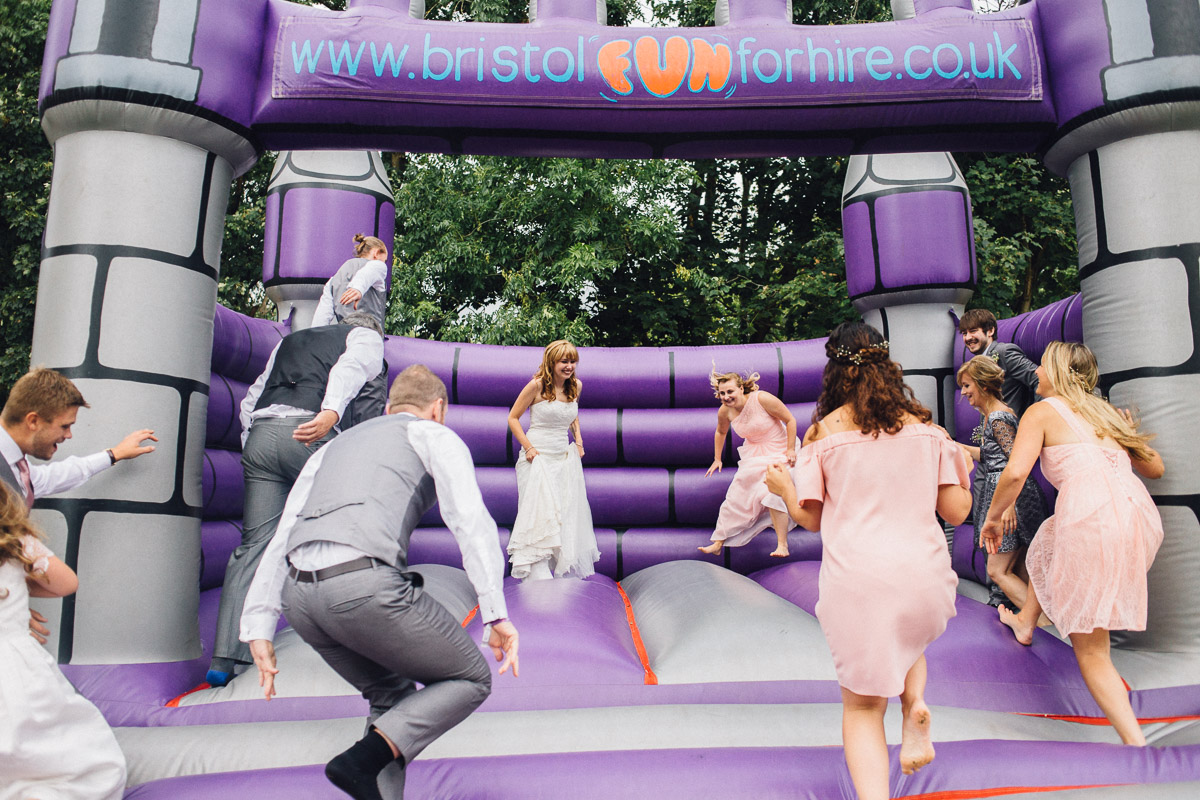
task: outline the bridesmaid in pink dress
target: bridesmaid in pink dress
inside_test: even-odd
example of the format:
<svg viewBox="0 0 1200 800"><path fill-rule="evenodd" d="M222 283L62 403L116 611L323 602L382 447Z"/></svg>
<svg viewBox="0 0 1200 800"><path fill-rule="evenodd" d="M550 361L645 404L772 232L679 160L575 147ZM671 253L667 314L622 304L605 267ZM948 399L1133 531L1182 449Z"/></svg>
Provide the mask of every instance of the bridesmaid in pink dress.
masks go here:
<svg viewBox="0 0 1200 800"><path fill-rule="evenodd" d="M934 512L955 525L965 519L971 507L967 460L943 428L930 424L931 412L915 400L879 331L862 323L845 323L834 329L827 343L822 393L794 473L772 465L766 481L771 492L780 495L792 519L810 530L820 530L823 549L816 614L833 656L843 703L843 744L848 766L859 800L885 800L889 795L889 766L883 719L889 697L900 696L903 719L900 758L902 771L909 775L932 761L935 754L930 734L931 713L924 699L927 667L924 652L954 616L957 579L951 567L944 531Z"/></svg>
<svg viewBox="0 0 1200 800"><path fill-rule="evenodd" d="M745 377L735 372L716 374L715 369L709 378L716 396L721 402L714 439L714 459L705 477L722 470L721 454L730 426L746 441L739 448L739 462L735 477L720 508L711 544L697 549L708 554L719 554L725 545L736 547L745 545L763 529L769 519L777 537L777 548L769 555L781 558L789 556L787 533L794 525L782 510L767 507L762 501L769 495L763 482L768 465L786 462L790 467L796 463L796 420L781 400L757 387L758 372Z"/></svg>
<svg viewBox="0 0 1200 800"><path fill-rule="evenodd" d="M1086 346L1077 343L1051 342L1037 371L1037 393L1047 399L1030 407L1022 418L1008 465L1000 477L981 536L990 554L1002 538L1000 511L1015 498L1040 453L1043 473L1059 491L1054 515L1044 521L1026 555L1031 590L1019 615L1000 605L999 616L1022 644L1030 645L1039 614L1044 612L1062 634L1069 635L1085 684L1125 744L1145 745L1145 739L1130 703L1124 682L1111 662L1109 630L1145 630L1147 618L1147 572L1163 539L1162 520L1145 486L1133 473L1153 479L1164 474L1163 461L1127 411L1116 409L1094 392L1099 376L1096 358Z"/></svg>

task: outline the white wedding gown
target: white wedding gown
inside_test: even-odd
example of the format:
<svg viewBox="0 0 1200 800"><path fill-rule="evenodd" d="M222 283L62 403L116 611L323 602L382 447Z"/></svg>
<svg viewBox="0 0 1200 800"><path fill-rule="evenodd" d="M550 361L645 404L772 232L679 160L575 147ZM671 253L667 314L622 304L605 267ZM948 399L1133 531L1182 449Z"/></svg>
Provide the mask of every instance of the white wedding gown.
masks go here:
<svg viewBox="0 0 1200 800"><path fill-rule="evenodd" d="M29 635L29 598L23 564L13 558L0 565L0 800L52 800L119 800L124 793L126 773L125 759L112 732L97 708L72 687L48 652ZM27 536L25 549L34 559L50 553L40 543Z"/></svg>
<svg viewBox="0 0 1200 800"><path fill-rule="evenodd" d="M547 572L539 562L546 562L555 577L572 576L585 577L594 573L594 564L599 557L584 483L581 459L574 444L568 442L568 429L578 415L578 402L540 401L531 406L531 422L527 437L538 453L532 462L527 461L522 448L516 463L519 497L518 512L508 545L513 577L522 579Z"/></svg>

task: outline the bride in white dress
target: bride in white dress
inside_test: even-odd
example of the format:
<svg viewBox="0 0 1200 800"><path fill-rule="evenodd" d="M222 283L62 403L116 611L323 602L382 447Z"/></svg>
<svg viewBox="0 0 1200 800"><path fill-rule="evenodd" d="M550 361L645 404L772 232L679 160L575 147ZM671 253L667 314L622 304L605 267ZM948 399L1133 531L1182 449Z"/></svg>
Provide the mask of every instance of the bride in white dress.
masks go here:
<svg viewBox="0 0 1200 800"><path fill-rule="evenodd" d="M578 417L578 400L582 384L575 375L578 356L576 348L567 340L558 340L545 347L541 368L521 392L508 414L509 427L522 448L516 463L519 497L518 512L507 547L514 577L524 581L569 576L586 577L594 573L594 564L599 557L585 490L581 459L584 453ZM520 417L530 408L530 427L527 433L521 428ZM574 446L568 440L568 429L574 438Z"/></svg>
<svg viewBox="0 0 1200 800"><path fill-rule="evenodd" d="M78 582L75 573L42 544L27 521L26 505L0 483L0 800L24 800L31 798L70 800L119 800L125 791L126 761L111 730L97 708L75 691L48 652L29 635L29 593L44 597L59 597L74 593Z"/></svg>

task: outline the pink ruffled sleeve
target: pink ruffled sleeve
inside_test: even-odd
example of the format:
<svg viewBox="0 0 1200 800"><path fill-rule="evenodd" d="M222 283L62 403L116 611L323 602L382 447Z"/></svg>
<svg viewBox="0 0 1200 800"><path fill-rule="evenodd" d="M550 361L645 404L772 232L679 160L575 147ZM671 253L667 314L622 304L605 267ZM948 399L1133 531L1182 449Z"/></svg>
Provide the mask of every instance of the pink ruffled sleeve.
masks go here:
<svg viewBox="0 0 1200 800"><path fill-rule="evenodd" d="M814 501L824 502L825 492L821 460L814 444L803 448L799 451L796 465L792 471L796 492L797 502Z"/></svg>
<svg viewBox="0 0 1200 800"><path fill-rule="evenodd" d="M970 490L970 482L969 478L970 467L966 460L966 455L958 444L948 439L939 438L940 448L940 456L938 485L958 485Z"/></svg>

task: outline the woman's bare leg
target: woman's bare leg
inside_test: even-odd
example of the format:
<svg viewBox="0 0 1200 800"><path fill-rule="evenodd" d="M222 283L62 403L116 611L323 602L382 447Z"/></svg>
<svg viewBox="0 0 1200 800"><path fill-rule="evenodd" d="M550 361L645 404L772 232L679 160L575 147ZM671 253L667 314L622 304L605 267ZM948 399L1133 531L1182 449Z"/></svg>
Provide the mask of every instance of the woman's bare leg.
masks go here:
<svg viewBox="0 0 1200 800"><path fill-rule="evenodd" d="M1000 621L1012 629L1018 642L1027 646L1032 644L1033 633L1037 626L1042 610L1033 585L1029 584L1026 597L1026 601L1019 614L1014 613L1003 605L999 606L998 610Z"/></svg>
<svg viewBox="0 0 1200 800"><path fill-rule="evenodd" d="M1131 706L1127 689L1111 660L1109 631L1098 628L1089 633L1071 633L1070 637L1082 676L1090 692L1124 743L1128 745L1145 746L1146 740Z"/></svg>
<svg viewBox="0 0 1200 800"><path fill-rule="evenodd" d="M886 800L889 796L889 769L887 748L884 729L884 717L888 699L881 697L861 696L841 686L843 709L842 731L845 759L859 800Z"/></svg>
<svg viewBox="0 0 1200 800"><path fill-rule="evenodd" d="M777 547L770 555L774 557L784 558L789 556L788 537L788 531L790 518L786 512L773 509L769 509L773 527L777 537Z"/></svg>
<svg viewBox="0 0 1200 800"><path fill-rule="evenodd" d="M901 705L903 717L900 762L903 774L912 774L932 761L936 755L930 734L931 720L931 712L925 703L924 696L928 667L923 653L906 674L904 690L901 696Z"/></svg>
<svg viewBox="0 0 1200 800"><path fill-rule="evenodd" d="M1020 607L1025 607L1028 588L1027 584L1014 571L1019 551L989 554L987 560L987 575L1004 593L1011 600Z"/></svg>

